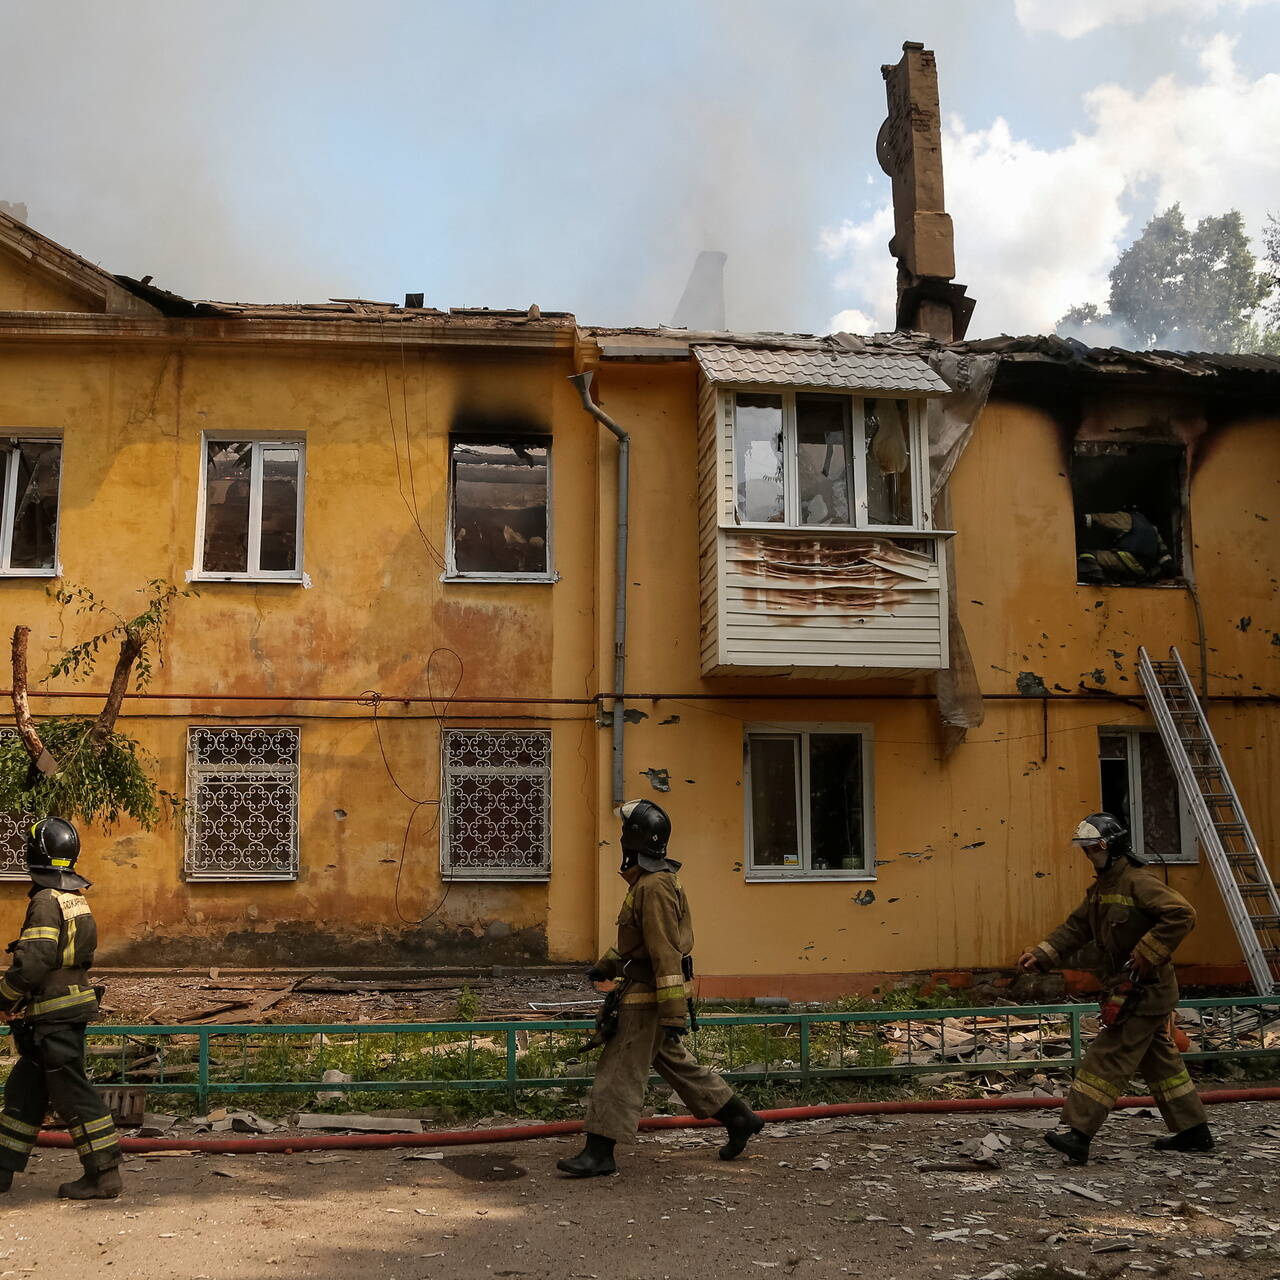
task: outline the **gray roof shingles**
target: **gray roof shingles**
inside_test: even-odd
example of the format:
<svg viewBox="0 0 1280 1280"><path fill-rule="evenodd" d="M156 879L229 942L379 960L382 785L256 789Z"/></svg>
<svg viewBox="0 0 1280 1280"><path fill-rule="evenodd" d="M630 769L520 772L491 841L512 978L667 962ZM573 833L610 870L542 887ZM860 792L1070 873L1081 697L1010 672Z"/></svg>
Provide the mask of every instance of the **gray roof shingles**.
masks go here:
<svg viewBox="0 0 1280 1280"><path fill-rule="evenodd" d="M946 394L951 388L917 355L884 352L853 353L833 351L766 350L724 345L697 345L694 349L703 372L710 381L743 385L782 386L907 393Z"/></svg>

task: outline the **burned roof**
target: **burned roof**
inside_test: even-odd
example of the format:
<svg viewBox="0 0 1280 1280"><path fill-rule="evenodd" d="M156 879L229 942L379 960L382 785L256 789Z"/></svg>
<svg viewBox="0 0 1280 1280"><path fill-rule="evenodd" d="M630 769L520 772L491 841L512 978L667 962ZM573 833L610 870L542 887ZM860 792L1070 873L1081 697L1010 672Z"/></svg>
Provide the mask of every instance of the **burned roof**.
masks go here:
<svg viewBox="0 0 1280 1280"><path fill-rule="evenodd" d="M697 344L693 349L702 371L710 381L747 385L788 386L849 390L854 389L894 393L944 394L951 389L918 355L884 351L851 352L834 347L811 351L780 350L738 346Z"/></svg>

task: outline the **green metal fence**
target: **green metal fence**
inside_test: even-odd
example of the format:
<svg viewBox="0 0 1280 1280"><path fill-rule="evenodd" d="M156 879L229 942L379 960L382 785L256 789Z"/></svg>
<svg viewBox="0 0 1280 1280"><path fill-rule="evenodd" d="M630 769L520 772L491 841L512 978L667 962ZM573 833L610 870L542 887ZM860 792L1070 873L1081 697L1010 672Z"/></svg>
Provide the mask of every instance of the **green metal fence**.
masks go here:
<svg viewBox="0 0 1280 1280"><path fill-rule="evenodd" d="M193 1095L202 1110L216 1097L233 1094L392 1093L430 1094L454 1090L504 1090L511 1094L588 1085L596 1056L580 1053L593 1024L574 1021L509 1022L118 1026L96 1024L89 1028L90 1073L99 1085L144 1085L148 1093ZM1065 1072L1077 1066L1097 1005L1073 1004L976 1008L707 1015L692 1042L698 1057L734 1081L802 1080L1035 1071ZM1180 1022L1191 1038L1190 1061L1280 1059L1280 996L1186 1000L1179 1005ZM353 1078L326 1083L322 1077L333 1068Z"/></svg>

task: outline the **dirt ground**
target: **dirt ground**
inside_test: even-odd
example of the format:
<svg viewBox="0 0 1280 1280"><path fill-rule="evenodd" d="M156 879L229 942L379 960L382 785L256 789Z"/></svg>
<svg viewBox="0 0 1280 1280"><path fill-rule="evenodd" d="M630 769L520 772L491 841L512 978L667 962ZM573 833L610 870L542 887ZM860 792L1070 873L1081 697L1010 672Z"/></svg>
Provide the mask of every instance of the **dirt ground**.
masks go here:
<svg viewBox="0 0 1280 1280"><path fill-rule="evenodd" d="M717 1131L667 1131L620 1150L620 1174L579 1183L556 1174L554 1161L579 1146L578 1138L449 1149L430 1158L426 1150L257 1156L171 1155L130 1159L124 1172L126 1195L120 1201L79 1205L51 1198L57 1182L76 1173L70 1153L45 1150L0 1205L0 1277L102 1275L160 1280L317 1280L521 1277L563 1280L654 1280L760 1276L975 1277L1026 1280L1156 1275L1211 1280L1274 1280L1280 1273L1280 1103L1214 1107L1211 1118L1221 1142L1215 1156L1158 1157L1147 1146L1161 1125L1149 1112L1114 1116L1095 1145L1096 1162L1069 1169L1041 1142L1051 1114L872 1117L771 1126L737 1163L716 1160ZM925 1172L916 1164L955 1162L960 1142L990 1136L1000 1168L973 1172Z"/></svg>

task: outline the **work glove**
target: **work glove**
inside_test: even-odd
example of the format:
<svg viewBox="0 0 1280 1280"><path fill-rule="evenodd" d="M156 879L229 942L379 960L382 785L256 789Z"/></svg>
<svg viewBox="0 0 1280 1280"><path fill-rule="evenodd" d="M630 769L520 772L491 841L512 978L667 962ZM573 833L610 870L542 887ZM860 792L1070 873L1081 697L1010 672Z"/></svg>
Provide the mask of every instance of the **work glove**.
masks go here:
<svg viewBox="0 0 1280 1280"><path fill-rule="evenodd" d="M1155 967L1146 955L1135 950L1130 957L1127 968L1137 983L1146 984L1154 975Z"/></svg>
<svg viewBox="0 0 1280 1280"><path fill-rule="evenodd" d="M680 1040L687 1032L687 1028L683 1027L669 1026L664 1028L664 1043L669 1044L678 1044Z"/></svg>
<svg viewBox="0 0 1280 1280"><path fill-rule="evenodd" d="M1024 951L1017 960L1017 968L1022 972L1028 973L1041 971L1041 966L1039 958L1032 951Z"/></svg>
<svg viewBox="0 0 1280 1280"><path fill-rule="evenodd" d="M610 980L612 975L598 965L593 965L586 973L587 980L593 983L605 982Z"/></svg>

